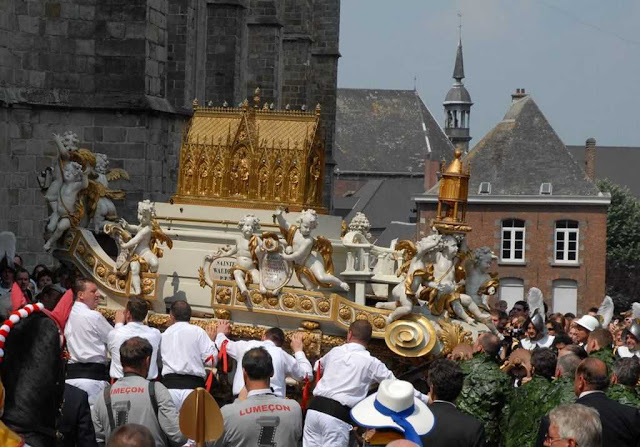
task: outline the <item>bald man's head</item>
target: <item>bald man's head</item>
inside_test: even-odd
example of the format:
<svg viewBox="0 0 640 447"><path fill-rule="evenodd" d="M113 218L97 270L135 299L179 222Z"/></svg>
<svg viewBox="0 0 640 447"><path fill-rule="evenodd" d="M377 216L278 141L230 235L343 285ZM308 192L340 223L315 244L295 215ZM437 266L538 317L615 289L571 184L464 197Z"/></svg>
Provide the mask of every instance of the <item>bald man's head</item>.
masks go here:
<svg viewBox="0 0 640 447"><path fill-rule="evenodd" d="M606 389L609 383L607 365L602 361L596 358L587 358L581 362L576 370L574 385L574 390L577 396L586 391L592 391L597 390L601 391Z"/></svg>
<svg viewBox="0 0 640 447"><path fill-rule="evenodd" d="M476 353L479 348L483 351L488 355L493 357L497 356L500 350L501 346L501 342L499 338L495 335L490 333L483 333L478 337L476 347Z"/></svg>
<svg viewBox="0 0 640 447"><path fill-rule="evenodd" d="M397 440L390 442L392 443L387 444L387 447L418 447L416 446L418 445L411 441L402 439L404 440Z"/></svg>

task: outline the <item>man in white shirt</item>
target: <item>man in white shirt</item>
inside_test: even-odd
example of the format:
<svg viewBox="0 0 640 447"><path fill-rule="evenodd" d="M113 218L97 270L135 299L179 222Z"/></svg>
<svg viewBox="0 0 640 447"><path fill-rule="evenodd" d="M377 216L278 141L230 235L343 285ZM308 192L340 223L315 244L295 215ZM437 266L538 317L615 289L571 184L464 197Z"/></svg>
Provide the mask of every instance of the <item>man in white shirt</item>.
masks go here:
<svg viewBox="0 0 640 447"><path fill-rule="evenodd" d="M172 305L170 311L170 326L162 335L161 345L162 371L162 382L168 388L178 412L186 398L196 387L204 387L206 374L205 364L215 365L217 353L213 340L216 332L214 326L209 326L206 331L198 326L189 323L191 316L191 306L185 301L175 301Z"/></svg>
<svg viewBox="0 0 640 447"><path fill-rule="evenodd" d="M303 447L327 446L338 447L346 447L349 443L349 435L351 427L350 409L367 396L371 384L380 382L386 379L395 379L394 374L379 360L371 355L366 349L372 334L371 324L365 320L358 320L352 323L347 334L347 343L334 348L316 363L314 369L320 368L322 375L313 392L314 396L307 412L303 436ZM427 403L427 397L416 391L414 395Z"/></svg>
<svg viewBox="0 0 640 447"><path fill-rule="evenodd" d="M123 377L123 372L120 360L120 347L124 341L134 337L140 337L149 341L153 349L150 366L147 379L152 380L156 379L158 375L158 355L160 347L161 338L161 334L159 330L147 326L143 324L148 312L148 306L146 301L142 298L134 296L127 303L124 313L125 324L120 323L116 324L114 330L108 335L108 347L111 358L110 376L114 379L119 379Z"/></svg>
<svg viewBox="0 0 640 447"><path fill-rule="evenodd" d="M285 397L286 391L286 377L291 377L295 380L300 381L307 377L311 380L313 372L312 367L303 351L303 333L297 333L292 336L291 345L294 357L285 352L282 348L285 338L284 332L279 328L273 328L266 330L260 341L256 340L244 341L231 341L226 337L230 332L230 321L219 321L217 329L217 335L215 341L217 349L220 351L225 341L227 354L237 362L236 372L234 376L232 394L237 396L245 385L242 370L239 365L246 352L253 348L262 347L268 351L272 359L274 371L271 381L271 387L275 395L279 397Z"/></svg>
<svg viewBox="0 0 640 447"><path fill-rule="evenodd" d="M113 329L101 313L95 310L98 306L101 295L95 283L88 279L80 278L75 281L73 288L75 299L64 333L70 357L67 367L67 378L66 383L77 387L88 393L90 406L94 403L97 396L107 384L109 379L107 349L108 336ZM116 313L116 323L125 321L123 313Z"/></svg>

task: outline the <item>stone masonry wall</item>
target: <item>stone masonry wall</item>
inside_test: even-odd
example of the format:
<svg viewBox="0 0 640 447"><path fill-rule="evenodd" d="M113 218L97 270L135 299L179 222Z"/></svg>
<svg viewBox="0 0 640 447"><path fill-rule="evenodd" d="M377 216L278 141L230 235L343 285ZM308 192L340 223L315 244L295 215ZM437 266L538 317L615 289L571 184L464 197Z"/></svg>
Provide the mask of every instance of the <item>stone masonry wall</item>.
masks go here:
<svg viewBox="0 0 640 447"><path fill-rule="evenodd" d="M115 205L124 217L135 222L137 200L167 200L176 188L180 137L195 98L207 103L235 105L252 94L257 85L261 88L263 101L293 108L321 103L327 155L325 203L329 207L333 164L332 151L334 139L340 0L0 0L0 201L5 212L0 213L0 230L14 230L18 238L17 251L24 256L28 267L52 259L41 250L46 207L36 181L37 172L51 165L56 156L51 134L72 130L80 136L80 146L109 155L111 166L124 168L132 175L131 182L119 181L111 186L127 190L127 201Z"/></svg>
<svg viewBox="0 0 640 447"><path fill-rule="evenodd" d="M182 129L184 121L165 114L127 113L111 111L67 111L59 109L17 108L0 108L0 145L3 149L0 153L0 201L3 205L0 215L0 231L8 230L14 232L18 238L17 250L24 258L26 265L33 266L37 263L51 264L51 257L42 251L44 226L47 215L46 202L37 183L37 174L52 164L58 154L50 135L72 129L80 138L79 147L106 154L109 158L111 168L123 168L131 175L130 181L118 180L109 185L114 189L124 189L127 194L125 201L115 201L118 214L133 223L137 222L137 204L139 200L167 201L174 192L177 181L177 157Z"/></svg>

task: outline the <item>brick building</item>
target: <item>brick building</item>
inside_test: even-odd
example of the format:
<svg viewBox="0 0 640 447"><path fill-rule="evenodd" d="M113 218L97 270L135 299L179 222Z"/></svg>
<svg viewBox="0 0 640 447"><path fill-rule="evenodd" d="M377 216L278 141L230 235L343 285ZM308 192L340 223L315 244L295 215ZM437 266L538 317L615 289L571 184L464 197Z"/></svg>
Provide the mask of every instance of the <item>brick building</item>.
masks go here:
<svg viewBox="0 0 640 447"><path fill-rule="evenodd" d="M42 234L47 211L36 180L37 173L51 165L56 155L51 134L71 130L78 134L81 146L108 155L112 166L126 169L131 176L131 182L119 181L112 186L127 191L126 201L116 203L119 214L135 222L136 203L144 198L165 202L175 191L177 180L177 159L183 126L190 116L194 97L205 103L237 105L260 86L263 100L278 108L322 105L327 155L325 202L329 207L332 176L340 4L339 0L46 0L3 0L0 13L0 229L13 231L18 239L17 249L28 266L51 262L50 256L42 251Z"/></svg>
<svg viewBox="0 0 640 447"><path fill-rule="evenodd" d="M540 288L550 309L554 311L581 313L603 301L605 290L606 233L607 208L611 198L599 192L592 181L575 161L531 97L521 90L512 96L512 104L504 117L469 153L464 159L471 167L467 219L473 230L468 236L469 247L489 246L498 255L497 268L501 282L501 295L510 305L526 296L526 290L534 286ZM435 214L439 184L415 198L419 215L419 237L429 232L428 224Z"/></svg>

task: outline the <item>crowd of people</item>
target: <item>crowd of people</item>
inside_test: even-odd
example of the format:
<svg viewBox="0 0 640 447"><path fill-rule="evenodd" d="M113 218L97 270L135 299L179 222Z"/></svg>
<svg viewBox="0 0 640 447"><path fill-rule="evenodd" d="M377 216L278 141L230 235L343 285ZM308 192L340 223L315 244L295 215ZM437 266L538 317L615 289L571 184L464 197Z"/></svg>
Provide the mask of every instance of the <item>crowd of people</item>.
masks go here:
<svg viewBox="0 0 640 447"><path fill-rule="evenodd" d="M385 364L366 350L373 332L370 323L360 319L351 324L345 342L312 363L304 353L303 333L292 334L287 347L285 334L279 327L266 330L261 340L233 340L228 320L204 328L190 323L192 310L186 301L176 301L170 307L170 326L163 332L144 324L149 310L145 299L131 296L124 310L116 312L113 327L97 309L101 296L95 283L63 268L54 273L40 265L31 274L20 267L18 257L15 268L4 266L0 271L0 295L18 287L27 302L40 302L50 312L67 296L74 299L63 333L68 354L64 395L57 446L171 446L194 445L180 430L179 413L188 395L197 387L209 387L229 373L231 400L220 403L224 430L213 446L417 446L640 446L640 395L636 387L640 378L640 322L619 314L604 328L595 308L579 318L571 314L530 315L527 302L519 300L507 314L505 302L498 302L491 315L499 334L481 333L472 345L459 344L448 357L426 363L425 381L399 381ZM304 385L302 402L287 398L287 380Z"/></svg>

